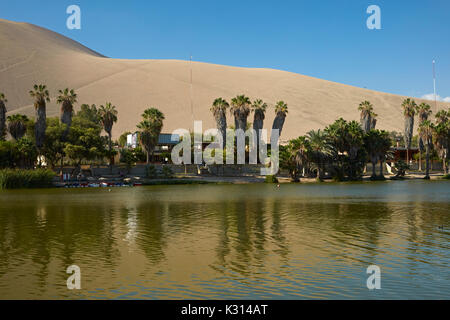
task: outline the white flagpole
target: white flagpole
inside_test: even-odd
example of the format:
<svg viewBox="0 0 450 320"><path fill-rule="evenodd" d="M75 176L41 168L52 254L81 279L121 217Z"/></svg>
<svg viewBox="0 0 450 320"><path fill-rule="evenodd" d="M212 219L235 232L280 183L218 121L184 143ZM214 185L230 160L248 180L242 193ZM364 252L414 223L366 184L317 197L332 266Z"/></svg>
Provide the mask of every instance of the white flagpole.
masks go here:
<svg viewBox="0 0 450 320"><path fill-rule="evenodd" d="M192 55L190 55L190 98L191 108L192 126L194 122L193 99L193 84L192 67Z"/></svg>
<svg viewBox="0 0 450 320"><path fill-rule="evenodd" d="M435 64L435 60L433 60L433 83L434 91L435 107L435 112L437 112L437 100L436 85L436 81Z"/></svg>

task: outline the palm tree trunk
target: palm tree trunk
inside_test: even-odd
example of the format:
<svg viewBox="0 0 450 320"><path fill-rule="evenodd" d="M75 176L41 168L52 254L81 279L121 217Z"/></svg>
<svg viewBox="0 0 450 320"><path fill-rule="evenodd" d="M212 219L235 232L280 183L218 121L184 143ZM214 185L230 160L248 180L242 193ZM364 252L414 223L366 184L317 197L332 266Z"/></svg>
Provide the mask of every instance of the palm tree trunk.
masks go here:
<svg viewBox="0 0 450 320"><path fill-rule="evenodd" d="M110 170L110 174L112 174L112 161L113 157L112 152L112 135L111 131L108 132L109 144L109 155L110 159L109 164Z"/></svg>
<svg viewBox="0 0 450 320"><path fill-rule="evenodd" d="M62 180L63 174L63 169L64 157L62 154L61 159L60 166L61 178Z"/></svg>
<svg viewBox="0 0 450 320"><path fill-rule="evenodd" d="M256 119L256 117L255 117L253 125L253 129L254 129L256 133L256 138L258 146L259 145L260 139L260 131L263 127L263 120L261 119Z"/></svg>
<svg viewBox="0 0 450 320"><path fill-rule="evenodd" d="M36 120L35 131L36 145L39 150L42 148L44 141L45 137L46 125L46 107L45 102L40 102L37 108L36 109Z"/></svg>
<svg viewBox="0 0 450 320"><path fill-rule="evenodd" d="M6 133L6 109L2 100L0 103L0 141L3 140L4 140Z"/></svg>
<svg viewBox="0 0 450 320"><path fill-rule="evenodd" d="M429 147L427 144L426 149L426 172L425 179L429 179L430 178L429 176L430 166L429 151Z"/></svg>
<svg viewBox="0 0 450 320"><path fill-rule="evenodd" d="M372 178L376 178L376 164L377 160L376 162L375 158L373 158L371 159L372 165Z"/></svg>
<svg viewBox="0 0 450 320"><path fill-rule="evenodd" d="M282 131L284 124L286 116L287 115L281 114L277 114L274 120L273 124L272 129L278 129L279 131L279 136L281 136Z"/></svg>
<svg viewBox="0 0 450 320"><path fill-rule="evenodd" d="M256 134L256 142L257 150L260 150L260 136L261 132L260 131L263 127L263 123L264 119L262 115L255 111L254 119L253 124L253 129L255 130ZM260 159L259 152L257 152L257 160L259 163Z"/></svg>
<svg viewBox="0 0 450 320"><path fill-rule="evenodd" d="M242 115L238 118L238 129L242 129L245 133L246 130L247 124L247 117L246 117Z"/></svg>
<svg viewBox="0 0 450 320"><path fill-rule="evenodd" d="M384 178L384 171L383 173L384 162L381 158L380 161L380 178Z"/></svg>
<svg viewBox="0 0 450 320"><path fill-rule="evenodd" d="M414 117L412 116L409 116L405 117L405 130L404 134L405 134L404 138L405 142L405 146L407 155L407 165L409 165L409 150L411 146L412 137L413 133L414 123Z"/></svg>
<svg viewBox="0 0 450 320"><path fill-rule="evenodd" d="M226 134L227 124L225 111L223 109L216 117L216 122L217 128L221 134L222 136L223 143L222 147L223 149L226 145Z"/></svg>
<svg viewBox="0 0 450 320"><path fill-rule="evenodd" d="M422 171L422 152L423 151L419 150L419 171Z"/></svg>
<svg viewBox="0 0 450 320"><path fill-rule="evenodd" d="M73 116L72 109L72 105L68 104L65 102L64 102L62 107L62 111L60 119L61 123L64 123L66 126L66 128L63 134L63 138L64 140L67 136L69 132L72 121L72 114Z"/></svg>
<svg viewBox="0 0 450 320"><path fill-rule="evenodd" d="M361 119L361 126L364 132L366 133L370 131L371 129L372 119L370 115L366 115L365 117Z"/></svg>

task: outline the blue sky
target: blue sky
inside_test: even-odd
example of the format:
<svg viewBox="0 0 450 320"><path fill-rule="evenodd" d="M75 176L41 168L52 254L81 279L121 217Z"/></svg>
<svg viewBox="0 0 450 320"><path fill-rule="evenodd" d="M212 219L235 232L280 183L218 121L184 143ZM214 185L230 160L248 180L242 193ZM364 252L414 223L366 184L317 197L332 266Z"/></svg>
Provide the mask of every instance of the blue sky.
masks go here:
<svg viewBox="0 0 450 320"><path fill-rule="evenodd" d="M247 67L259 67L280 69L356 86L393 93L419 97L433 92L432 71L432 59L437 61L437 93L444 98L450 96L450 0L368 0L332 0L326 1L308 0L280 1L228 0L155 1L51 0L32 1L16 0L0 0L0 17L9 20L30 22L63 34L109 57L141 59L188 59L191 53L195 61ZM66 8L73 4L81 7L82 30L69 30L66 26ZM378 5L381 9L381 30L369 30L366 26L367 15L366 10L369 5Z"/></svg>

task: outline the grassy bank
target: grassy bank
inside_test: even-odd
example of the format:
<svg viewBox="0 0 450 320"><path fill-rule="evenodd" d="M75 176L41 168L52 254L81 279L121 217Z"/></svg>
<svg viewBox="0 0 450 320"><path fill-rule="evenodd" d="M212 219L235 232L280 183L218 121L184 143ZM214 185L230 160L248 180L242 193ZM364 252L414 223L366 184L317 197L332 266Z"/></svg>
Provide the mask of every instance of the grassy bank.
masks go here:
<svg viewBox="0 0 450 320"><path fill-rule="evenodd" d="M28 170L20 169L2 169L0 172L0 189L10 189L33 188L41 188L50 187L53 185L52 182L55 175L53 171L45 169Z"/></svg>

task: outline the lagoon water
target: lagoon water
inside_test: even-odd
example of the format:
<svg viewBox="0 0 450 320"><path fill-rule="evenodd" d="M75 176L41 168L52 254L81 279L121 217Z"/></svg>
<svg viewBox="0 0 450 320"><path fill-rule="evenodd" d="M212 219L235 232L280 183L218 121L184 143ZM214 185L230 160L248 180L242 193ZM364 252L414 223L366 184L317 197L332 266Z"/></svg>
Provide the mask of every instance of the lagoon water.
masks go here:
<svg viewBox="0 0 450 320"><path fill-rule="evenodd" d="M193 185L103 189L61 189L0 191L0 299L106 299L412 299L450 299L450 182L390 181L377 183L338 183L271 185L265 184L243 185ZM68 291L66 267L76 264L81 268L81 290ZM368 265L378 265L381 270L381 290L369 290L366 285Z"/></svg>

